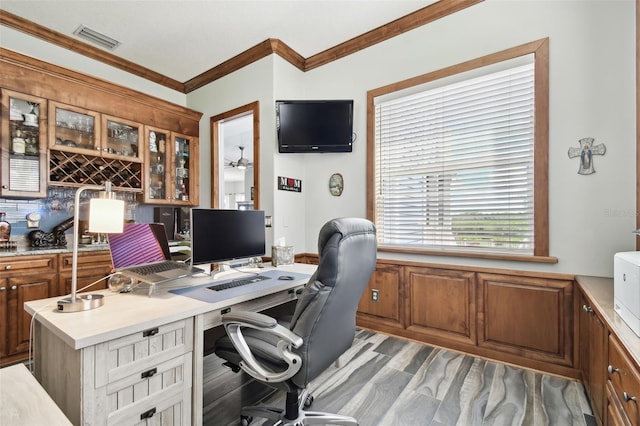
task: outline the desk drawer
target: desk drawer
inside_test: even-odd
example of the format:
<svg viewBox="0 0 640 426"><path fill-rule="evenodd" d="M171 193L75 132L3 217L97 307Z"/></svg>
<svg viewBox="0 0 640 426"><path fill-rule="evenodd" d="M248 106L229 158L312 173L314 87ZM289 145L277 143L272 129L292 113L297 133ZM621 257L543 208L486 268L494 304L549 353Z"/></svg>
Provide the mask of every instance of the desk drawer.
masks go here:
<svg viewBox="0 0 640 426"><path fill-rule="evenodd" d="M305 286L302 285L301 286L244 302L236 304L231 307L209 312L203 314L203 328L206 330L218 326L222 324L221 318L224 313L233 312L245 311L260 312L265 310L285 303L297 299L297 295L296 290L301 289Z"/></svg>
<svg viewBox="0 0 640 426"><path fill-rule="evenodd" d="M191 424L191 386L184 382L173 384L161 391L146 397L137 399L117 410L108 413L106 424L114 426L143 425L160 425L167 426ZM185 368L183 376L185 380L191 376L191 371ZM183 360L185 366L191 363L191 354ZM130 398L125 388L122 392L126 394L125 401ZM113 394L109 399L109 405L113 398ZM138 389L133 389L133 396Z"/></svg>
<svg viewBox="0 0 640 426"><path fill-rule="evenodd" d="M192 352L186 354L158 364L154 367L141 373L134 374L103 387L97 394L99 400L105 401L105 408L109 418L109 423L120 425L131 421L134 425L145 419L145 413L157 423L160 414L179 400L191 400L188 396L191 388L192 370ZM166 400L172 403L162 403Z"/></svg>
<svg viewBox="0 0 640 426"><path fill-rule="evenodd" d="M193 318L189 318L178 321L116 339L96 346L95 357L96 372L95 383L96 388L124 379L132 375L141 373L155 367L160 363L185 354L192 351L193 345Z"/></svg>
<svg viewBox="0 0 640 426"><path fill-rule="evenodd" d="M609 372L608 377L612 385L615 395L632 425L637 426L640 424L639 409L638 404L640 404L640 378L637 370L625 354L620 344L613 335L609 335Z"/></svg>

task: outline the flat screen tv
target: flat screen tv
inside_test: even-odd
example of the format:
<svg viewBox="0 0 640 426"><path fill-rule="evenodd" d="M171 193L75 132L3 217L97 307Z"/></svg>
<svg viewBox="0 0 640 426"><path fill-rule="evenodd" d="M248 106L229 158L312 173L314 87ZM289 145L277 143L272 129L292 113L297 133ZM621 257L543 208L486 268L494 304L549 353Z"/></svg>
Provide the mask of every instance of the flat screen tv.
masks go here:
<svg viewBox="0 0 640 426"><path fill-rule="evenodd" d="M192 264L197 265L216 263L261 256L265 254L265 216L264 211L256 210L236 210L191 208L191 248Z"/></svg>
<svg viewBox="0 0 640 426"><path fill-rule="evenodd" d="M280 153L340 152L352 152L353 134L353 100L277 100L276 105L276 120L278 147Z"/></svg>

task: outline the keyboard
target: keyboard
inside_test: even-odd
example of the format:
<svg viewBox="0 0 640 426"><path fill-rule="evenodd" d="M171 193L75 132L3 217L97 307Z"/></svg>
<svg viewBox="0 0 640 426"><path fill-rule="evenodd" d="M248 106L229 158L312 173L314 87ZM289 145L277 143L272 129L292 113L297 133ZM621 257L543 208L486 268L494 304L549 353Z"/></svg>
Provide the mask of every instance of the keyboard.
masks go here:
<svg viewBox="0 0 640 426"><path fill-rule="evenodd" d="M207 287L207 288L211 290L218 291L233 288L266 280L270 279L268 276L257 275L252 277L243 279L238 279L230 281Z"/></svg>

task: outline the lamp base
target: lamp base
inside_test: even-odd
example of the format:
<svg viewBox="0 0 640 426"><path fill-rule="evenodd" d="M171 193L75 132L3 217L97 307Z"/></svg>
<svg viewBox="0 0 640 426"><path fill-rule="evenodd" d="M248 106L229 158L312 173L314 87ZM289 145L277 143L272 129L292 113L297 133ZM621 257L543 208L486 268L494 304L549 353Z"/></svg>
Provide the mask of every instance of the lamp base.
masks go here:
<svg viewBox="0 0 640 426"><path fill-rule="evenodd" d="M84 311L101 307L104 303L104 295L100 294L83 294L81 295L76 295L75 302L72 301L72 297L68 297L60 300L57 303L57 312L77 312Z"/></svg>

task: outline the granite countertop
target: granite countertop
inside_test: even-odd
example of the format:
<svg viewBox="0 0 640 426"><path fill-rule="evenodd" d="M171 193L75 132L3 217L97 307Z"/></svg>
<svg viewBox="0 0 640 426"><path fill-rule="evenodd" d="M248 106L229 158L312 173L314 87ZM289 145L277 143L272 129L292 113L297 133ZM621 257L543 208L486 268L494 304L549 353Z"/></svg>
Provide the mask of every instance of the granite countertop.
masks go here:
<svg viewBox="0 0 640 426"><path fill-rule="evenodd" d="M5 257L29 255L42 255L47 254L72 253L72 244L69 244L65 247L45 247L39 248L26 246L22 247L19 246L15 249L0 249L0 258ZM79 245L79 252L107 250L109 250L109 244L91 244L89 245Z"/></svg>

